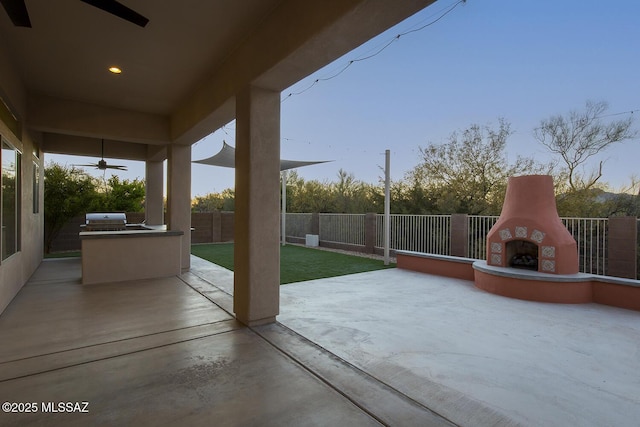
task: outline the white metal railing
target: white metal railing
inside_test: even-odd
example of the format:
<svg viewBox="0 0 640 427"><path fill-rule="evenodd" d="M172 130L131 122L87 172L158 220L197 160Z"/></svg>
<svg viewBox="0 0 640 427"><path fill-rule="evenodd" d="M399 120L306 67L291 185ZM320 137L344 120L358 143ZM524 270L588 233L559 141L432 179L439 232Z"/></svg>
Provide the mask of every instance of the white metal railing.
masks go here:
<svg viewBox="0 0 640 427"><path fill-rule="evenodd" d="M337 242L363 246L366 244L365 221L366 214L337 214L321 213L319 216L319 239L323 241Z"/></svg>
<svg viewBox="0 0 640 427"><path fill-rule="evenodd" d="M415 215L393 214L390 218L390 248L394 250L406 250L446 255L450 255L451 241L451 215ZM577 243L579 259L579 268L581 272L602 275L607 275L607 242L608 218L561 218L562 222L573 236ZM328 214L319 214L320 241L324 241L366 246L366 214ZM486 260L486 236L497 220L498 216L468 216L468 257ZM287 235L301 237L311 232L312 214L287 214ZM375 246L381 248L383 244L384 216L380 214L375 216L376 225Z"/></svg>
<svg viewBox="0 0 640 427"><path fill-rule="evenodd" d="M602 275L606 275L607 267L607 242L608 218L561 218L562 222L573 236L577 243L580 272Z"/></svg>
<svg viewBox="0 0 640 427"><path fill-rule="evenodd" d="M416 215L392 214L390 217L390 238L389 247L393 250L405 250L446 255L450 254L451 240L450 242L451 215ZM383 247L384 215L376 215L376 247Z"/></svg>
<svg viewBox="0 0 640 427"><path fill-rule="evenodd" d="M498 220L499 216L468 216L468 231L469 235L468 244L468 256L471 258L486 260L486 237L493 226Z"/></svg>
<svg viewBox="0 0 640 427"><path fill-rule="evenodd" d="M560 218L577 243L580 272L602 275L606 275L607 239L608 218ZM497 220L498 216L468 216L469 226L469 256L478 259L486 259L486 235Z"/></svg>
<svg viewBox="0 0 640 427"><path fill-rule="evenodd" d="M312 234L312 220L313 214L309 213L286 213L286 235L289 236L304 238L308 234Z"/></svg>

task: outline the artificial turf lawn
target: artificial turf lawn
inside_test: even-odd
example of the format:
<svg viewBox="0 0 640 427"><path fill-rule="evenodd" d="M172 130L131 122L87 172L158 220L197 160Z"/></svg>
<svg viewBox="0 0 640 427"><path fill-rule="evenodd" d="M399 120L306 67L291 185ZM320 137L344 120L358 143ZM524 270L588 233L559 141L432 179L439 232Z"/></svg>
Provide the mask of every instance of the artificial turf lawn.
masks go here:
<svg viewBox="0 0 640 427"><path fill-rule="evenodd" d="M395 267L395 263L385 267L383 261L310 248L290 245L280 246L280 276L281 284L297 282L315 279L332 277L363 272ZM234 269L233 256L233 243L226 243L222 244L204 244L192 245L191 250L192 254L207 260L230 270Z"/></svg>
<svg viewBox="0 0 640 427"><path fill-rule="evenodd" d="M65 252L54 252L47 254L44 255L44 258L60 258L77 257L81 257L81 252L79 251L69 251Z"/></svg>

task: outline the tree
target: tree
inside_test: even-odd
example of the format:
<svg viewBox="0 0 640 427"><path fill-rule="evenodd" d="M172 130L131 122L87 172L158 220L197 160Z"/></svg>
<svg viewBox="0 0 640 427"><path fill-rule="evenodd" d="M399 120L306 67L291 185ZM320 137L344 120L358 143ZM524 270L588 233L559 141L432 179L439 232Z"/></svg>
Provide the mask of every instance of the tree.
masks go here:
<svg viewBox="0 0 640 427"><path fill-rule="evenodd" d="M355 179L354 175L341 169L338 173L338 180L334 182L322 182L315 180L306 181L294 170L288 172L287 179L287 212L293 213L308 212L337 213L352 213L381 212L383 200L383 195L380 189L374 186Z"/></svg>
<svg viewBox="0 0 640 427"><path fill-rule="evenodd" d="M423 186L422 182L418 181L415 176L410 175L404 180L391 182L390 190L391 202L391 212L401 214L411 214L426 215L438 212L435 200L431 193ZM384 194L380 194L380 207L384 202Z"/></svg>
<svg viewBox="0 0 640 427"><path fill-rule="evenodd" d="M234 211L235 207L235 191L232 189L226 189L219 193L212 193L202 196L197 196L192 202L192 212L198 212L228 211Z"/></svg>
<svg viewBox="0 0 640 427"><path fill-rule="evenodd" d="M99 181L82 170L74 167L63 166L56 163L51 163L44 170L44 195L45 247L45 253L49 253L51 249L51 244L62 228L73 218L83 213L95 211L104 212L116 211L125 212L139 212L144 209L145 185L143 180L123 180L114 175L104 182L103 188L99 185Z"/></svg>
<svg viewBox="0 0 640 427"><path fill-rule="evenodd" d="M323 213L332 212L336 212L335 201L331 193L330 185L316 180L313 180L304 182L303 186L299 189L300 191L294 194L291 201L293 207L292 212L318 212Z"/></svg>
<svg viewBox="0 0 640 427"><path fill-rule="evenodd" d="M141 212L144 210L145 188L145 184L144 180L136 179L132 181L126 179L121 181L117 175L113 175L107 180L105 191L98 198L95 205L97 210L107 212Z"/></svg>
<svg viewBox="0 0 640 427"><path fill-rule="evenodd" d="M357 181L352 173L348 173L341 168L338 172L338 182L331 186L334 193L336 210L341 213L350 213L355 200L362 187L360 182Z"/></svg>
<svg viewBox="0 0 640 427"><path fill-rule="evenodd" d="M45 253L49 253L54 239L67 222L74 217L89 210L95 203L97 198L96 181L82 170L72 167L62 166L53 162L44 170L44 209L45 231Z"/></svg>
<svg viewBox="0 0 640 427"><path fill-rule="evenodd" d="M600 201L603 207L599 217L622 216L629 216L640 217L640 182L637 177L632 176L630 184L617 189L615 192L604 192L600 197Z"/></svg>
<svg viewBox="0 0 640 427"><path fill-rule="evenodd" d="M560 156L566 167L566 176L569 192L587 190L593 187L602 176L603 172L603 161L601 160L598 167L588 173L584 169L585 163L613 144L635 137L637 133L631 130L632 122L632 117L621 120L616 120L604 123L603 119L608 106L606 102L595 102L587 101L583 111L571 111L566 116L558 115L542 120L539 127L534 130L534 137L553 153Z"/></svg>
<svg viewBox="0 0 640 427"><path fill-rule="evenodd" d="M513 164L509 163L505 153L507 138L512 134L509 123L500 118L498 129L473 124L461 132L454 132L450 135L448 143L440 145L431 143L425 148L419 148L423 160L405 178L414 183L414 187L433 196L438 213L466 213L476 215L498 214L500 212L509 176L527 173L538 173L551 170L550 166L537 164L533 159L518 156Z"/></svg>
<svg viewBox="0 0 640 427"><path fill-rule="evenodd" d="M378 207L378 200L376 188L371 185L355 179L353 174L340 169L338 173L338 181L329 185L334 199L335 213L355 213L376 212ZM382 199L382 204L384 203L384 199Z"/></svg>

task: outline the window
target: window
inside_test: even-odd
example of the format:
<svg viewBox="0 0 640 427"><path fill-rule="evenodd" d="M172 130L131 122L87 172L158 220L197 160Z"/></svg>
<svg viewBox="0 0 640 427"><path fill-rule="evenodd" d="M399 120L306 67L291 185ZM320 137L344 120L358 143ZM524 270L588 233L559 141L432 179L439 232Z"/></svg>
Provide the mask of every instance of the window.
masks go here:
<svg viewBox="0 0 640 427"><path fill-rule="evenodd" d="M3 260L20 250L20 178L21 174L20 172L21 156L20 152L3 139L2 141L1 162L1 198L0 202L1 206L1 220L0 247Z"/></svg>
<svg viewBox="0 0 640 427"><path fill-rule="evenodd" d="M40 197L39 185L40 181L39 176L40 176L39 171L39 165L35 160L33 163L33 213L35 214L39 213Z"/></svg>
<svg viewBox="0 0 640 427"><path fill-rule="evenodd" d="M32 190L33 202L33 213L35 214L39 213L40 197L39 185L40 181L39 164L39 149L36 147L34 147L33 152L33 173L32 180L33 186Z"/></svg>

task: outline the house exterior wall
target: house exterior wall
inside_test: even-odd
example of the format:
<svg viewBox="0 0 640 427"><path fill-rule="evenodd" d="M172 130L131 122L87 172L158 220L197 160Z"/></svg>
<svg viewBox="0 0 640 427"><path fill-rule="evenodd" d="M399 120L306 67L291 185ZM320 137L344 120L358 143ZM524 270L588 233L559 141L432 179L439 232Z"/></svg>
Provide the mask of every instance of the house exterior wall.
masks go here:
<svg viewBox="0 0 640 427"><path fill-rule="evenodd" d="M21 180L19 236L20 246L17 252L4 260L0 261L0 314L4 310L33 273L42 260L44 235L44 207L43 203L44 181L44 156L40 151L39 158L34 156L34 147L39 146L37 139L39 135L32 135L18 128L18 136L14 125L0 118L0 135L14 147L21 152ZM12 67L12 63L6 51L0 45L0 96L4 102L23 125L26 119L26 93L16 69ZM34 197L33 183L34 163L38 166L40 176L38 189L39 195L38 212L34 213L33 203Z"/></svg>

